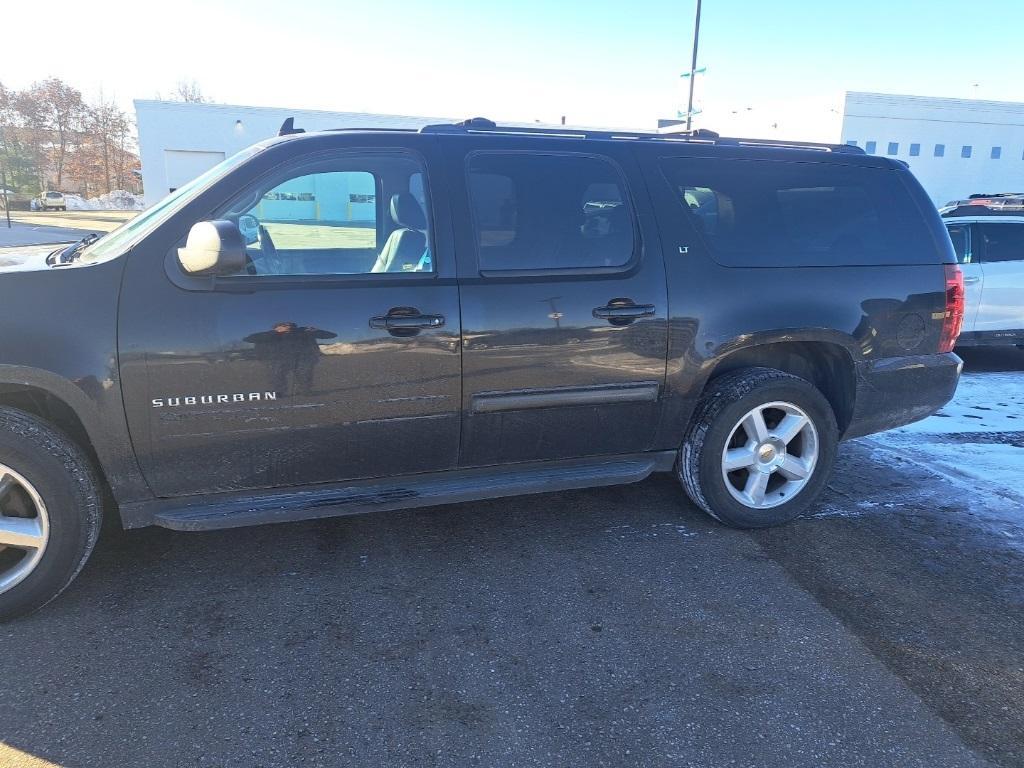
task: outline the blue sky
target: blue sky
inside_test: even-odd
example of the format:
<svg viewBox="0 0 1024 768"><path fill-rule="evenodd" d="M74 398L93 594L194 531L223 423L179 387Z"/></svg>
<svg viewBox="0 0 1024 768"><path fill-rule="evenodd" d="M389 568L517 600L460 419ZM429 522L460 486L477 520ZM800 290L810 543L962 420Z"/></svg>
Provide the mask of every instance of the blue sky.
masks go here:
<svg viewBox="0 0 1024 768"><path fill-rule="evenodd" d="M18 88L49 74L65 78L91 96L102 90L128 107L132 99L167 95L179 79L196 79L209 97L228 103L444 116L486 115L498 119L556 121L563 115L574 124L647 127L685 107L685 84L678 75L689 66L693 1L521 0L517 2L378 0L212 0L71 2L48 0L45 15L20 2L5 11L5 45L0 81ZM1016 73L1024 70L1024 4L910 0L840 2L704 0L700 63L709 69L699 80L700 125L734 133L836 140L844 90L858 90L1024 101L1024 87Z"/></svg>

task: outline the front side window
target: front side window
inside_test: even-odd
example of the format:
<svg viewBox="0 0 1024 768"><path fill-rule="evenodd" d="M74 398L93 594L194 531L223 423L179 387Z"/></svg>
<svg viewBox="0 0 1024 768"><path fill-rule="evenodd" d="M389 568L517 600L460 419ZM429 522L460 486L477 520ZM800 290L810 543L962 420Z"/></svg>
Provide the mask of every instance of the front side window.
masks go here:
<svg viewBox="0 0 1024 768"><path fill-rule="evenodd" d="M957 225L952 225L947 228L957 257L958 263L963 264L973 263L971 248L971 228L969 224L959 224Z"/></svg>
<svg viewBox="0 0 1024 768"><path fill-rule="evenodd" d="M631 260L634 250L634 225L624 182L611 162L590 156L484 152L472 155L467 162L468 189L481 271L576 269L596 269L622 266Z"/></svg>
<svg viewBox="0 0 1024 768"><path fill-rule="evenodd" d="M216 217L236 221L246 243L246 265L242 274L261 276L346 275L433 272L427 212L428 195L420 162L406 155L341 155L334 159L305 163L279 173L234 200Z"/></svg>
<svg viewBox="0 0 1024 768"><path fill-rule="evenodd" d="M766 161L662 158L661 166L673 194L718 261L728 266L800 266L914 263L914 259L934 258L934 249L921 251L928 236L909 197L900 194L897 178L889 171L833 164Z"/></svg>
<svg viewBox="0 0 1024 768"><path fill-rule="evenodd" d="M1008 223L983 223L977 225L984 244L984 254L983 259L985 263L1016 261L1024 261L1024 225Z"/></svg>

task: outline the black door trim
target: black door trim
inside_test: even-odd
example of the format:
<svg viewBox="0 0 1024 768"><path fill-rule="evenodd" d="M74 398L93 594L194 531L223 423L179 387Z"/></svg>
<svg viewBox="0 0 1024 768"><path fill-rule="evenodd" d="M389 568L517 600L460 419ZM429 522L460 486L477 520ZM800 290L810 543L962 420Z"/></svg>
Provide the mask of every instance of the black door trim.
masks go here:
<svg viewBox="0 0 1024 768"><path fill-rule="evenodd" d="M658 399L660 383L653 381L579 387L536 389L521 389L509 391L485 392L474 394L471 401L471 411L477 413L492 413L502 411L554 407L581 406L630 402L652 402Z"/></svg>

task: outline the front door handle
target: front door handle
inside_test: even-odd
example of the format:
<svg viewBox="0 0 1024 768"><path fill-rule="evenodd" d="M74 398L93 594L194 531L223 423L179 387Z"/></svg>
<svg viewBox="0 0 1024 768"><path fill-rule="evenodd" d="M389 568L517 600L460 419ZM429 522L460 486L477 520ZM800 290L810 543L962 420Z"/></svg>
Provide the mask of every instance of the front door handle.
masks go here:
<svg viewBox="0 0 1024 768"><path fill-rule="evenodd" d="M628 324L639 318L654 316L656 312L654 304L636 304L630 299L618 298L610 300L607 305L598 307L593 309L593 317L600 319L605 319L616 325Z"/></svg>
<svg viewBox="0 0 1024 768"><path fill-rule="evenodd" d="M414 335L422 329L437 328L443 327L445 323L444 315L421 313L418 309L410 307L395 307L390 310L387 315L371 317L369 322L370 328L386 330L393 335L399 336Z"/></svg>

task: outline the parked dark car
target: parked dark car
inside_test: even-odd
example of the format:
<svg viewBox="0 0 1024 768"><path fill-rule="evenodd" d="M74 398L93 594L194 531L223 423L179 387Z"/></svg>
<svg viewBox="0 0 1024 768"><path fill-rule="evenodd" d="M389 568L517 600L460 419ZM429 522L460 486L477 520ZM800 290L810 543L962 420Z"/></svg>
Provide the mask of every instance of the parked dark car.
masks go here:
<svg viewBox="0 0 1024 768"><path fill-rule="evenodd" d="M253 146L188 184L125 226L89 245L1 254L0 452L0 615L8 617L41 606L65 588L89 556L107 509L128 529L152 525L195 531L639 481L654 471L674 471L694 504L728 525L757 528L787 521L812 506L828 481L839 441L911 422L933 413L953 396L962 363L952 352L962 317L962 278L940 217L905 165L849 147L725 139L706 132L680 136L508 129L477 119L411 131L293 133Z"/></svg>

